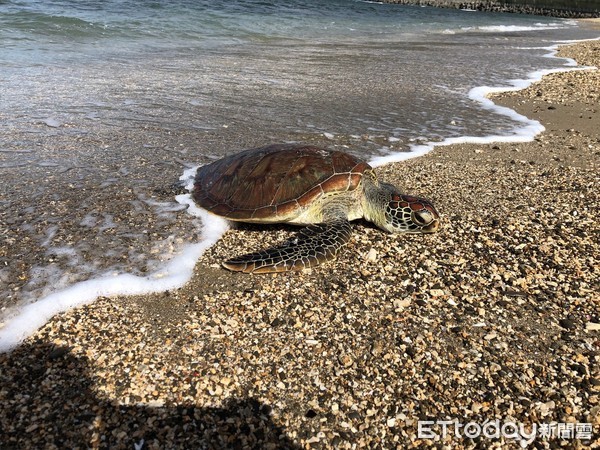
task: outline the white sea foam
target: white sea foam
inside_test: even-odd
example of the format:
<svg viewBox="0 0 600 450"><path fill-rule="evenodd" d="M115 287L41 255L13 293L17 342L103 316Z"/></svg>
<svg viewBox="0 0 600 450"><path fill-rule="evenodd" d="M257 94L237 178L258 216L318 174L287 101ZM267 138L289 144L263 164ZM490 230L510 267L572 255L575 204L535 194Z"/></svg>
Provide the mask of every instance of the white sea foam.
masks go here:
<svg viewBox="0 0 600 450"><path fill-rule="evenodd" d="M468 97L477 102L485 109L510 118L517 124L510 134L480 136L464 136L448 138L438 142L427 142L423 144L414 144L410 146L410 152L404 152L394 153L373 158L369 162L374 168L388 163L397 162L424 155L437 147L466 143L479 144L487 144L495 142L525 142L532 141L536 135L544 131L544 127L540 122L526 117L509 108L498 105L488 98L489 94L521 90L542 79L542 77L551 73L595 69L595 67L578 66L575 60L568 58L556 58L559 45L582 41L565 41L547 48L548 53L544 56L563 60L563 67L554 69L541 70L530 73L526 79L509 80L507 86L490 87L486 86L475 87L469 91Z"/></svg>
<svg viewBox="0 0 600 450"><path fill-rule="evenodd" d="M545 24L541 23L537 23L531 26L517 25L493 25L473 27L465 27L461 29L464 31L473 31L495 33L508 33L532 31L550 30L566 28L567 24L563 24L555 22Z"/></svg>
<svg viewBox="0 0 600 450"><path fill-rule="evenodd" d="M59 291L50 294L34 303L24 306L13 316L7 319L0 329L0 353L11 350L42 326L55 315L71 308L90 303L101 296L137 295L179 288L191 278L195 264L204 251L218 241L228 227L228 222L214 216L195 206L190 194L183 194L176 197L179 204L187 206L189 213L201 219L201 238L199 242L184 246L179 253L160 268L147 276L138 276L126 273L106 274L97 278L77 283ZM192 190L193 176L197 168L185 170L181 180L188 181L187 189Z"/></svg>
<svg viewBox="0 0 600 450"><path fill-rule="evenodd" d="M168 217L174 212L187 208L187 204L175 204L172 202L162 202L154 200L138 192L138 198L143 202L154 209L157 216L160 217Z"/></svg>

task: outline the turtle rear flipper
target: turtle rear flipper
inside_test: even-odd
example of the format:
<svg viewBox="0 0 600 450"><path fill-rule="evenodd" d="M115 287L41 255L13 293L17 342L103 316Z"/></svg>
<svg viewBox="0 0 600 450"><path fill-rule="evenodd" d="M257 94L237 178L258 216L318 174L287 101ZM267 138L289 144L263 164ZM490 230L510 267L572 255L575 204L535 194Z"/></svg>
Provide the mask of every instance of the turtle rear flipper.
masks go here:
<svg viewBox="0 0 600 450"><path fill-rule="evenodd" d="M351 226L347 219L339 219L331 222L316 224L303 229L292 239L279 246L234 258L223 263L224 267L232 271L240 271L246 273L262 273L281 272L293 270L301 270L335 258L340 249L348 242L351 232Z"/></svg>

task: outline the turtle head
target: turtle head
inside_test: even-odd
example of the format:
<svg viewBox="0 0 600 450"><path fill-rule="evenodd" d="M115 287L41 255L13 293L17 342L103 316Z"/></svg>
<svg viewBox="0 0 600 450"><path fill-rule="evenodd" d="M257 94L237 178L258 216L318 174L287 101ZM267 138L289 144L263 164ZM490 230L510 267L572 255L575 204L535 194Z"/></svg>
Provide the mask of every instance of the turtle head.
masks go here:
<svg viewBox="0 0 600 450"><path fill-rule="evenodd" d="M432 204L426 199L408 195L400 194L393 186L389 185L389 189L385 189L388 193L384 206L383 221L378 221L377 225L387 231L393 233L432 233L437 231L440 226L440 216Z"/></svg>

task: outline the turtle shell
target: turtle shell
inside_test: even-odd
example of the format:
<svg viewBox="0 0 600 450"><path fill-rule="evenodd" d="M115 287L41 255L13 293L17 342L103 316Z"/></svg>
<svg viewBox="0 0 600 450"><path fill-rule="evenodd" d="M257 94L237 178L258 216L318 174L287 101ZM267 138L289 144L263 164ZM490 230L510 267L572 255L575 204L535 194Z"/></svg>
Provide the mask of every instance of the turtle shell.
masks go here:
<svg viewBox="0 0 600 450"><path fill-rule="evenodd" d="M222 159L201 167L197 171L193 193L193 197L197 204L210 212L232 220L259 222L269 222L290 220L325 193L348 191L356 189L359 185L364 171L371 168L368 164L344 152L328 150L311 146L282 144L251 149Z"/></svg>

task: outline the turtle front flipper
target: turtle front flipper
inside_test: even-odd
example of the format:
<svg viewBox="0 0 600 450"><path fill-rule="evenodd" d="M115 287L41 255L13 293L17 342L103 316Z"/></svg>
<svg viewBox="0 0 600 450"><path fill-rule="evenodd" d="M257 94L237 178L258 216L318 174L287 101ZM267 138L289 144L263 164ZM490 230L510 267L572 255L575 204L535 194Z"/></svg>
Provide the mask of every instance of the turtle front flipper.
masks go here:
<svg viewBox="0 0 600 450"><path fill-rule="evenodd" d="M351 224L345 219L339 219L331 222L312 225L304 229L291 239L279 246L234 258L223 263L224 267L232 271L240 271L246 273L266 273L299 270L315 266L325 261L334 259L341 248L348 242L351 232Z"/></svg>

